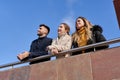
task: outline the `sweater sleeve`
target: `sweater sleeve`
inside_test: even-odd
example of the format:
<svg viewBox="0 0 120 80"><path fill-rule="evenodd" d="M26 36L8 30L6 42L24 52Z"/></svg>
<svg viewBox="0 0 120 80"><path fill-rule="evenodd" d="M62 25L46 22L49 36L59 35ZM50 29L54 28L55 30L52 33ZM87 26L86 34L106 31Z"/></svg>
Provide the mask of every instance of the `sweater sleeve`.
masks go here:
<svg viewBox="0 0 120 80"><path fill-rule="evenodd" d="M72 45L72 40L70 36L68 37L66 37L65 40L64 40L60 43L58 44L60 45L56 44L57 42L56 41L58 40L54 40L51 46L53 48L57 48L58 51L61 51L70 49Z"/></svg>
<svg viewBox="0 0 120 80"><path fill-rule="evenodd" d="M67 50L71 48L72 43L71 38L67 38L65 41L65 45L55 45L55 46L58 50L59 51Z"/></svg>

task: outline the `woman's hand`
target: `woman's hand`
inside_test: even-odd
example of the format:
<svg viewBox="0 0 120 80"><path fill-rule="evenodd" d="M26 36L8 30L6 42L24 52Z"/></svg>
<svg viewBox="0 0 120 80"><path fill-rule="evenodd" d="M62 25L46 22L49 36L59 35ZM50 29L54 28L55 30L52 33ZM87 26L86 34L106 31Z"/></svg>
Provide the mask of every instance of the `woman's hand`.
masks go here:
<svg viewBox="0 0 120 80"><path fill-rule="evenodd" d="M52 54L58 54L58 50L56 48L52 48L51 51Z"/></svg>

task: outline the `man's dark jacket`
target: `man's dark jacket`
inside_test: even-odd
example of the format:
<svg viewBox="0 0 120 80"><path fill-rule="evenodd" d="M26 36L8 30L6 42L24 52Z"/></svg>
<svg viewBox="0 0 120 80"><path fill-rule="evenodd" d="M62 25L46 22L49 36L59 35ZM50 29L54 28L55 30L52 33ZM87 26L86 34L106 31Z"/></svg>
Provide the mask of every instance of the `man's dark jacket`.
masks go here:
<svg viewBox="0 0 120 80"><path fill-rule="evenodd" d="M30 53L29 57L30 59L33 58L45 55L48 55L48 53L46 49L47 46L51 45L52 41L52 39L47 37L43 37L41 38L40 36L39 38L33 41L30 48ZM42 59L37 61L31 62L29 63L32 64L36 63L50 60L50 58L46 58L48 59Z"/></svg>

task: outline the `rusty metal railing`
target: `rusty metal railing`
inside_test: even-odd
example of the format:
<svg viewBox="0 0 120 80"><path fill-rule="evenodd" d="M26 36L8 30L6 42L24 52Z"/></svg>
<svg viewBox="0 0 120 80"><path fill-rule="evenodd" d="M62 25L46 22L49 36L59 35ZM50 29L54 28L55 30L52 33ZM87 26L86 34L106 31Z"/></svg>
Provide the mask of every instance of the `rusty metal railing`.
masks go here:
<svg viewBox="0 0 120 80"><path fill-rule="evenodd" d="M120 42L120 38L115 38L117 39L113 39L111 40L105 41L98 43L93 44L81 47L75 48L68 50L64 50L66 51L59 52L59 54L53 55L47 55L38 57L24 61L19 61L7 64L1 65L0 64L0 68L4 68L12 66L10 67L12 67L16 65L30 62L42 59L49 58L53 56L65 55L66 53L70 53L78 51L85 49L96 47L102 46L110 44L112 44Z"/></svg>

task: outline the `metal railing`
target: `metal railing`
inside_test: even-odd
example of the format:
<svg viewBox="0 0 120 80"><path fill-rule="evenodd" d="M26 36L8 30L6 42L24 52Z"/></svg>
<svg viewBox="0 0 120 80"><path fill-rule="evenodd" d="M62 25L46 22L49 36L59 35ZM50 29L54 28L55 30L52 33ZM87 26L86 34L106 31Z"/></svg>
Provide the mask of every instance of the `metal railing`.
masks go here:
<svg viewBox="0 0 120 80"><path fill-rule="evenodd" d="M10 67L11 66L12 67L16 65L25 63L34 61L43 59L53 57L51 56L56 56L65 55L66 53L70 53L79 51L85 49L97 47L106 45L111 44L117 43L120 42L120 38L115 38L117 39L113 39L111 40L105 41L98 43L93 44L81 47L75 48L68 50L64 50L66 51L59 52L59 54L53 55L47 55L38 57L24 61L19 61L7 64L1 65L0 64L0 68Z"/></svg>

